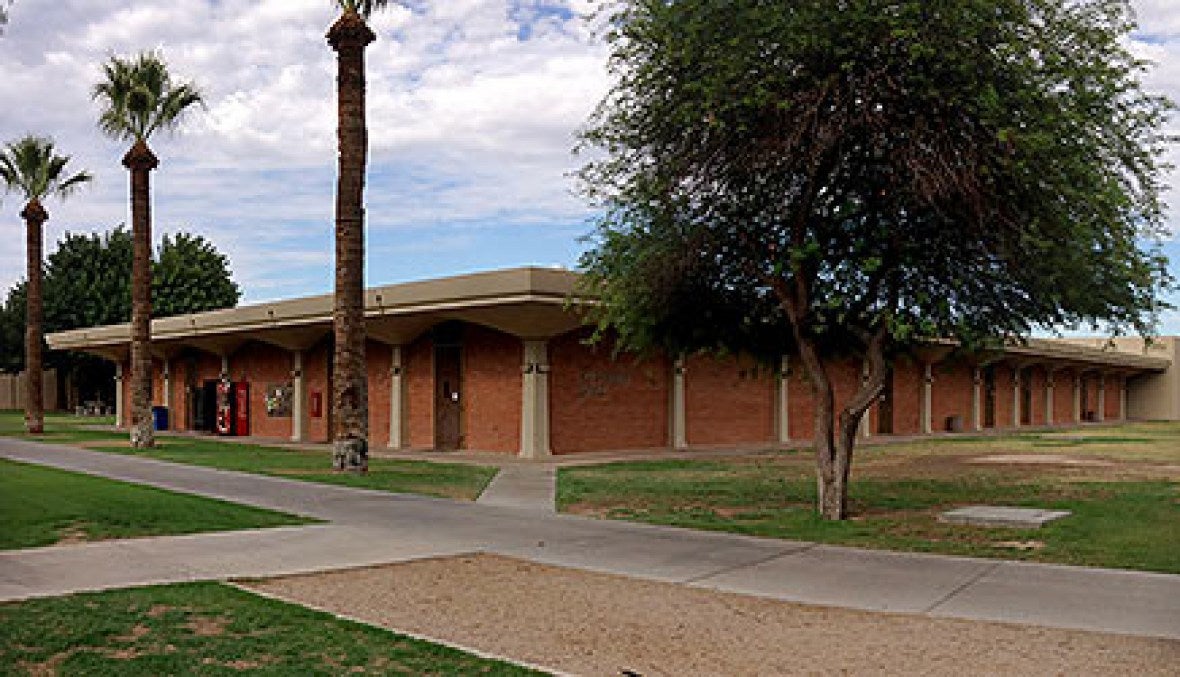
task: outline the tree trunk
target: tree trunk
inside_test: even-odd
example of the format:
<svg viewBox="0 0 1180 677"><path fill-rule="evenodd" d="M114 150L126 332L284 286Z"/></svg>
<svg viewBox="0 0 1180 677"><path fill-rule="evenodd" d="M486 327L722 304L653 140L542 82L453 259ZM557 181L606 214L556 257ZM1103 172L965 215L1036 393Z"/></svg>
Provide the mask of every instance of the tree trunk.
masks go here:
<svg viewBox="0 0 1180 677"><path fill-rule="evenodd" d="M131 412L130 441L132 448L140 449L154 447L154 439L151 410L152 402L152 368L150 346L151 298L151 230L150 199L150 172L158 166L158 161L144 140L139 139L123 158L123 164L131 172L131 202L133 249L131 293L132 297L130 366L131 370Z"/></svg>
<svg viewBox="0 0 1180 677"><path fill-rule="evenodd" d="M26 369L25 418L26 433L41 435L44 429L43 370L43 302L42 279L43 225L49 215L37 199L32 199L20 214L26 220L27 232L27 286L25 363Z"/></svg>
<svg viewBox="0 0 1180 677"><path fill-rule="evenodd" d="M336 212L336 269L333 323L335 343L334 354L333 419L333 468L366 473L368 467L368 404L364 314L364 208L363 201L367 148L364 50L376 37L357 12L345 12L328 31L327 40L338 56L338 138L339 160Z"/></svg>
<svg viewBox="0 0 1180 677"><path fill-rule="evenodd" d="M848 492L853 453L861 420L883 388L888 366L884 356L884 349L888 335L886 329L880 329L874 335L865 337L865 358L868 369L860 387L838 414L835 407L834 388L815 342L797 331L796 337L801 359L811 380L813 396L816 404L814 445L817 459L817 509L823 518L831 520L843 520L848 518Z"/></svg>

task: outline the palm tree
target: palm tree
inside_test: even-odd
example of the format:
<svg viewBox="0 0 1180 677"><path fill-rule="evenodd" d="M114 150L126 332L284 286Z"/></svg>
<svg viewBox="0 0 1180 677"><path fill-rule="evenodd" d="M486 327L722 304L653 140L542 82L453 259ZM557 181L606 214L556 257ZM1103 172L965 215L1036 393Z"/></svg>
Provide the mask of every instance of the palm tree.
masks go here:
<svg viewBox="0 0 1180 677"><path fill-rule="evenodd" d="M133 245L131 343L131 416L130 440L132 448L147 448L154 445L151 415L151 365L150 342L151 292L151 229L149 173L158 166L158 160L149 147L147 140L156 130L176 128L187 109L203 102L201 93L191 83L174 83L162 58L154 52L145 52L133 58L125 59L112 56L104 66L104 79L93 88L93 97L104 105L97 125L103 132L114 139L134 142L121 161L131 174L131 204Z"/></svg>
<svg viewBox="0 0 1180 677"><path fill-rule="evenodd" d="M377 38L365 21L372 12L389 4L388 0L335 0L342 13L327 33L327 40L337 54L338 78L338 180L336 206L336 267L334 315L334 379L332 409L333 433L333 468L364 473L368 468L368 403L364 317L364 216L363 199L367 151L364 49Z"/></svg>
<svg viewBox="0 0 1180 677"><path fill-rule="evenodd" d="M49 216L41 201L51 195L65 199L83 184L92 180L92 176L84 171L68 176L66 170L70 157L57 155L52 139L29 135L0 149L0 177L7 191L20 194L27 203L20 214L26 221L27 233L26 379L25 420L26 431L31 434L42 434L44 425L43 377L43 305L42 282L43 226Z"/></svg>

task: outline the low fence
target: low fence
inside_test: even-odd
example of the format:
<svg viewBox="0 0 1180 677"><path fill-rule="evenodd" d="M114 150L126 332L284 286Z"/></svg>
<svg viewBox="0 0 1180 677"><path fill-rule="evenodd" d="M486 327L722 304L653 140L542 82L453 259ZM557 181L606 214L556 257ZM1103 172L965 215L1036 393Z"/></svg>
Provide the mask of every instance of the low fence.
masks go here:
<svg viewBox="0 0 1180 677"><path fill-rule="evenodd" d="M12 409L21 410L25 408L26 380L26 371L18 374L0 374L0 410ZM44 406L46 410L54 410L60 408L58 393L58 381L56 368L43 371L43 380Z"/></svg>

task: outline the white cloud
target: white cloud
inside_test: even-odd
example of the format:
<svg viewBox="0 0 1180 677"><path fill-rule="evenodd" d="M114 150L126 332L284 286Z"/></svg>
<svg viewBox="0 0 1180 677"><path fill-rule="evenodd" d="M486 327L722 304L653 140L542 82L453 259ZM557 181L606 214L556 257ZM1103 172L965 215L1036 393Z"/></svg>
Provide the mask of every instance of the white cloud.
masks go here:
<svg viewBox="0 0 1180 677"><path fill-rule="evenodd" d="M335 15L327 0L233 0L177 2L170 0L19 0L0 47L0 135L6 139L31 131L55 136L61 149L98 176L95 185L68 203L52 204L47 241L53 243L63 230L101 229L126 220L127 175L119 163L123 145L100 138L93 124L98 110L88 94L109 54L130 54L146 48L160 49L178 78L196 81L206 94L207 109L192 116L177 133L152 140L162 166L153 176L154 220L160 233L182 227L206 234L230 255L248 297L324 289L328 278L317 270L330 256L335 163L335 58L324 36ZM448 0L411 9L394 5L370 21L380 38L367 51L369 83L370 185L367 195L372 246L405 245L426 227L445 230L475 223L508 229L503 246L512 247L512 225L581 224L587 208L570 194L572 134L606 90L605 53L575 14L586 11L587 2L525 2L518 0ZM0 218L0 287L7 287L24 273L19 222ZM372 282L399 274L379 261L369 267ZM436 241L457 248L470 242L444 234Z"/></svg>
<svg viewBox="0 0 1180 677"><path fill-rule="evenodd" d="M0 142L27 132L52 134L77 163L98 175L96 184L67 203L52 203L47 242L53 243L64 230L104 229L127 219L127 174L118 163L125 147L98 135L90 89L106 56L159 47L179 78L195 80L207 93L208 109L193 116L176 135L163 135L152 143L163 164L153 176L154 214L158 233L183 228L206 234L228 253L249 300L327 290L335 171L335 61L323 35L335 17L329 0L17 0L0 47ZM368 50L370 169L367 197L370 232L369 282L387 282L412 274L440 274L484 260L503 263L572 263L588 211L571 192L573 135L608 87L604 46L595 40L593 27L581 19L602 4L599 0L442 0L388 8L371 19L379 38ZM1180 1L1134 0L1142 26L1133 47L1158 64L1146 77L1149 86L1180 101ZM23 236L11 198L0 204L0 289L23 275Z"/></svg>

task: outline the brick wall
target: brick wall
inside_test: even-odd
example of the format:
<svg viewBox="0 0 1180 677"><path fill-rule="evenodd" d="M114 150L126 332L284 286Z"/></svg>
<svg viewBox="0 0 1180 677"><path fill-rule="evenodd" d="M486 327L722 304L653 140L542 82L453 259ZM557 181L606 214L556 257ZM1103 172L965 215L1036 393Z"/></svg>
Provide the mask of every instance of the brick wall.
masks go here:
<svg viewBox="0 0 1180 677"><path fill-rule="evenodd" d="M775 404L777 380L769 368L747 359L692 356L686 360L684 377L686 432L687 442L691 445L715 445L770 442L775 439Z"/></svg>
<svg viewBox="0 0 1180 677"><path fill-rule="evenodd" d="M933 429L937 432L946 430L947 417L956 416L961 418L963 431L973 431L973 410L974 366L959 360L949 360L934 366L931 403Z"/></svg>
<svg viewBox="0 0 1180 677"><path fill-rule="evenodd" d="M1076 372L1072 370L1064 370L1057 374L1056 381L1055 404L1056 416L1055 420L1064 424L1072 424L1077 422L1077 415L1074 404L1075 400Z"/></svg>
<svg viewBox="0 0 1180 677"><path fill-rule="evenodd" d="M331 405L331 391L328 375L328 369L332 356L330 339L326 339L304 353L303 370L307 395L304 405L307 412L307 438L309 442L326 442L330 441L329 416ZM321 404L321 416L312 416L310 401L315 393L319 393Z"/></svg>
<svg viewBox="0 0 1180 677"><path fill-rule="evenodd" d="M810 380L805 368L798 358L791 360L791 372L788 379L788 401L790 437L794 440L807 440L813 438L815 409ZM829 364L827 372L833 384L837 412L859 387L863 370L861 361L857 359L849 359ZM875 416L871 416L869 425L876 425ZM899 393L895 391L895 401ZM901 419L895 417L895 423Z"/></svg>
<svg viewBox="0 0 1180 677"><path fill-rule="evenodd" d="M922 407L924 371L924 365L916 360L901 358L894 363L893 410L894 435L913 435L922 433L921 411ZM939 422L936 418L933 423L937 427Z"/></svg>
<svg viewBox="0 0 1180 677"><path fill-rule="evenodd" d="M403 349L403 374L406 399L406 420L409 446L415 448L434 448L434 371L433 342L428 334L421 337Z"/></svg>
<svg viewBox="0 0 1180 677"><path fill-rule="evenodd" d="M1105 416L1107 421L1115 421L1119 420L1120 414L1120 394L1123 381L1123 377L1118 375L1108 375L1106 378L1106 385Z"/></svg>
<svg viewBox="0 0 1180 677"><path fill-rule="evenodd" d="M560 336L550 342L550 380L551 448L555 454L599 450L665 448L669 446L669 417L671 364L666 358L658 357L639 361L634 356L622 355L615 360L608 345L585 346L579 342L586 334L579 331Z"/></svg>
<svg viewBox="0 0 1180 677"><path fill-rule="evenodd" d="M1031 390L1029 425L1037 426L1045 424L1045 388L1046 376L1043 368L1035 367L1025 371L1028 379L1028 385Z"/></svg>
<svg viewBox="0 0 1180 677"><path fill-rule="evenodd" d="M463 346L464 447L472 450L501 452L514 454L519 452L522 403L522 382L523 342L516 337L477 325L466 325L464 333Z"/></svg>
<svg viewBox="0 0 1180 677"><path fill-rule="evenodd" d="M367 341L366 346L369 411L368 421L369 429L369 443L371 447L387 447L389 443L390 404L392 376L390 370L392 363L392 347L373 341Z"/></svg>
<svg viewBox="0 0 1180 677"><path fill-rule="evenodd" d="M253 342L244 345L229 358L229 378L234 383L246 382L249 386L249 405L250 435L271 438L289 438L292 430L292 420L291 416L273 417L268 415L265 401L266 391L269 385L289 384L291 380L290 372L293 366L293 356L289 351L263 343Z"/></svg>
<svg viewBox="0 0 1180 677"><path fill-rule="evenodd" d="M1011 429L1013 425L1014 385L1014 371L1009 365L995 365L995 427L999 429Z"/></svg>

